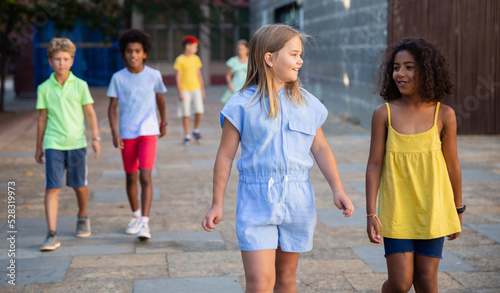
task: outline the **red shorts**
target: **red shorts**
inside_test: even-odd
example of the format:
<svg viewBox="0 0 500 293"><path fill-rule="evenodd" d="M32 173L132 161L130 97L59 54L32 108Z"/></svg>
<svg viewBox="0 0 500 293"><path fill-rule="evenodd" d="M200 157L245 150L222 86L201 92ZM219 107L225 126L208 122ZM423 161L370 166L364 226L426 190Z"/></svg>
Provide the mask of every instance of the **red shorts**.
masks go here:
<svg viewBox="0 0 500 293"><path fill-rule="evenodd" d="M128 174L136 172L139 168L144 169L153 170L156 155L157 143L157 135L152 135L150 136L140 136L134 139L123 139L124 147L122 150L122 158L124 166L125 172Z"/></svg>

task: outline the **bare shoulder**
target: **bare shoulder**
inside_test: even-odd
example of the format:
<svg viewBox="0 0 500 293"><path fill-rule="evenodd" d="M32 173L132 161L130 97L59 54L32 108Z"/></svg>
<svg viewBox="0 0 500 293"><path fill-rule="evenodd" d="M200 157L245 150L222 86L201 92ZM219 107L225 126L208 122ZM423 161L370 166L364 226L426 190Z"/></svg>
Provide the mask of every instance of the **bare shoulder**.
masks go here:
<svg viewBox="0 0 500 293"><path fill-rule="evenodd" d="M384 104L382 104L376 107L373 113L373 117L372 118L373 122L386 122L387 120L388 115L387 106Z"/></svg>
<svg viewBox="0 0 500 293"><path fill-rule="evenodd" d="M456 121L456 117L455 112L452 107L442 104L440 106L440 110L441 118L443 123L452 122Z"/></svg>

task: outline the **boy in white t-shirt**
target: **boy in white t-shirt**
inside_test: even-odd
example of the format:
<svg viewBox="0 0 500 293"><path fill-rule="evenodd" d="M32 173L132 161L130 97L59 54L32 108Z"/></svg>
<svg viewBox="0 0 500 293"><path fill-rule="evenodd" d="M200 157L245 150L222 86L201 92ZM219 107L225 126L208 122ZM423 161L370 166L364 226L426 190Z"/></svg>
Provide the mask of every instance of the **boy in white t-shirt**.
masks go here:
<svg viewBox="0 0 500 293"><path fill-rule="evenodd" d="M167 90L163 82L161 74L158 70L143 65L152 47L150 36L141 30L133 29L124 32L119 39L119 50L127 67L115 73L111 80L107 94L111 98L108 110L108 116L113 138L113 145L121 150L126 177L126 189L133 216L126 229L126 234L136 234L139 239L144 240L151 238L149 226L149 215L152 199L152 184L151 173L154 167L156 152L157 134L161 137L165 135L167 124L165 110L165 103L163 95ZM141 189L141 198L142 212L139 208L137 180L140 179ZM116 118L117 105L119 106L120 124L120 132L117 131ZM160 114L161 122L158 121L157 108Z"/></svg>

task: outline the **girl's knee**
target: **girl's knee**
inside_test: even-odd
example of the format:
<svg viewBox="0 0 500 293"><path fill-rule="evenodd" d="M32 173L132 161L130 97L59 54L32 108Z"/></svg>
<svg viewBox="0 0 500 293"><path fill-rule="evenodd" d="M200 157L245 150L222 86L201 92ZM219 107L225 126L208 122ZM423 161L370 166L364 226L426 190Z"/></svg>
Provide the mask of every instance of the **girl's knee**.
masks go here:
<svg viewBox="0 0 500 293"><path fill-rule="evenodd" d="M388 280L388 284L391 289L391 292L408 292L411 288L413 284L413 280L400 279L397 279L393 280Z"/></svg>
<svg viewBox="0 0 500 293"><path fill-rule="evenodd" d="M437 286L437 271L431 270L421 270L415 274L414 278L414 282L416 286L430 286L432 287Z"/></svg>
<svg viewBox="0 0 500 293"><path fill-rule="evenodd" d="M277 286L279 284L284 284L282 285L289 284L294 284L296 279L296 274L295 270L287 270L285 271L277 272L276 279Z"/></svg>
<svg viewBox="0 0 500 293"><path fill-rule="evenodd" d="M263 292L261 293L268 292L272 292L274 286L275 278L273 275L257 274L253 275L246 275L246 286L247 292Z"/></svg>

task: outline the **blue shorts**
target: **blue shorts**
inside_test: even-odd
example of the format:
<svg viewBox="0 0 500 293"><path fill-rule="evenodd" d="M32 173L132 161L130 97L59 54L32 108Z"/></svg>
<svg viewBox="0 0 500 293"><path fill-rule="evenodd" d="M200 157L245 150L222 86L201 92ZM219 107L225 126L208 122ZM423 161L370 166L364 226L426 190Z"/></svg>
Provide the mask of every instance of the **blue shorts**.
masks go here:
<svg viewBox="0 0 500 293"><path fill-rule="evenodd" d="M434 257L438 258L442 258L442 254L444 243L444 237L437 238L433 239L418 240L408 239L400 239L388 238L384 237L383 243L384 241L385 255L386 257L392 254L398 253L411 252L421 255Z"/></svg>
<svg viewBox="0 0 500 293"><path fill-rule="evenodd" d="M240 181L238 187L236 218L236 231L238 239L239 248L244 251L250 251L281 248L281 250L288 252L302 252L311 251L313 244L313 236L316 223L316 214L313 189L309 179L309 174L297 174L290 176L280 184L279 176L272 176L273 180L266 176L246 176L240 174Z"/></svg>
<svg viewBox="0 0 500 293"><path fill-rule="evenodd" d="M45 189L53 189L62 188L62 181L65 168L66 170L66 185L75 188L79 188L87 185L87 175L86 152L86 148L80 148L82 149L68 150L45 149L45 164L46 178Z"/></svg>

